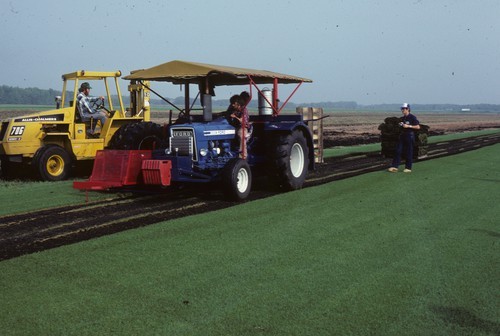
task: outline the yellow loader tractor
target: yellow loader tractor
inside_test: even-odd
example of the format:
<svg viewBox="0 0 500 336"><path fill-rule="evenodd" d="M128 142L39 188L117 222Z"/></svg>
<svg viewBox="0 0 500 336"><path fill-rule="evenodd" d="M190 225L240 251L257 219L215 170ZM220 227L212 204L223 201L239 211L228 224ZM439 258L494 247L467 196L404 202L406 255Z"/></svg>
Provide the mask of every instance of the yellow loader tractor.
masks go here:
<svg viewBox="0 0 500 336"><path fill-rule="evenodd" d="M135 142L141 141L141 134L153 135L161 133L161 126L150 122L149 90L147 88L147 83L131 81L128 87L130 94L130 107L125 111L118 81L121 75L121 71L109 72L86 71L83 70L63 75L63 85L62 96L56 98L56 109L2 120L0 132L0 150L1 174L3 178L17 177L20 172L27 171L35 173L39 179L47 181L57 181L67 179L78 162L93 160L97 151L106 148L134 147L132 143L124 144L126 140L120 133L113 137L118 130L128 128L127 134L131 134L130 128L135 129ZM95 122L92 117L89 121L83 122L76 104L79 86L84 82L89 82L93 89L93 94L105 97L93 108L106 112L108 117L104 125L91 125ZM89 135L88 128L95 128L97 134ZM118 107L113 106L113 99L117 102ZM113 93L110 86L116 88ZM110 85L110 80L115 85Z"/></svg>

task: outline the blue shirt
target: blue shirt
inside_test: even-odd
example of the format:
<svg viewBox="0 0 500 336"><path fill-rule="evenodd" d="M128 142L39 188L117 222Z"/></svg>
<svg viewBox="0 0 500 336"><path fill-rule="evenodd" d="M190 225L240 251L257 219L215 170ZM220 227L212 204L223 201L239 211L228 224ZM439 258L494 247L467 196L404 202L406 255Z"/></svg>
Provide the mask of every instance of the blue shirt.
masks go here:
<svg viewBox="0 0 500 336"><path fill-rule="evenodd" d="M415 115L414 115L410 113L406 116L404 116L400 119L402 123L409 125L416 126L414 125L419 125L419 122ZM410 128L403 128L403 133L413 133L414 129Z"/></svg>

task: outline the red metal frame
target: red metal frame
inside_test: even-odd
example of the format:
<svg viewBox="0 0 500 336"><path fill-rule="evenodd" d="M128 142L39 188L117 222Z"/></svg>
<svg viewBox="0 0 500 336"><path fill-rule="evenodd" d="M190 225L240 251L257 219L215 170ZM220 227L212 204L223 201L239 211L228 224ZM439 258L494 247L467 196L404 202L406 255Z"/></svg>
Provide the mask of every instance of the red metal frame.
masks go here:
<svg viewBox="0 0 500 336"><path fill-rule="evenodd" d="M273 78L273 89L272 93L273 95L272 100L274 101L270 102L262 93L262 92L254 81L251 75L247 75L249 82L249 87L250 101L253 95L252 92L252 85L256 89L261 96L270 104L273 110L273 116L278 116L282 110L286 105L291 98L302 84L302 81L298 83L298 84L282 105L281 108L278 108L278 85L279 83L277 78ZM243 146L246 145L245 141L246 133L246 129L245 118L243 118L242 127L242 137L240 145L240 149L242 153L245 153ZM246 155L242 155L243 159L246 159Z"/></svg>
<svg viewBox="0 0 500 336"><path fill-rule="evenodd" d="M282 105L278 110L278 79L274 77L273 86L273 95L272 102L271 102L263 95L261 90L259 89L257 85L253 80L251 75L247 75L248 78L250 82L250 92L253 85L259 93L266 101L266 102L270 104L273 110L273 116L276 116L280 114L280 113L289 101L291 98L296 92L303 82L299 82L295 88ZM250 94L252 96L251 91Z"/></svg>

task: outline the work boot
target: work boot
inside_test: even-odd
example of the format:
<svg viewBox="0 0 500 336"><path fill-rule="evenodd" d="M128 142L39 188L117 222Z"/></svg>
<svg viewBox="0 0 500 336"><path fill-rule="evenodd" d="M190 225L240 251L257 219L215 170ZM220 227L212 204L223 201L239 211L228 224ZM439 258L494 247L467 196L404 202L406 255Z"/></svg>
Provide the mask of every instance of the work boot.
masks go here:
<svg viewBox="0 0 500 336"><path fill-rule="evenodd" d="M100 137L100 133L90 129L88 130L87 131L87 138L98 138Z"/></svg>

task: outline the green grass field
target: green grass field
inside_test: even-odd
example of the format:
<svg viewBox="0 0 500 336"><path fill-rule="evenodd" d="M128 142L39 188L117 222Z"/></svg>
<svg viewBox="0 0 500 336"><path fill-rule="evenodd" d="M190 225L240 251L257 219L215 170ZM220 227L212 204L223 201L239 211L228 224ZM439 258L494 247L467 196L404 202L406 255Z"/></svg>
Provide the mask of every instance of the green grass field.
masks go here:
<svg viewBox="0 0 500 336"><path fill-rule="evenodd" d="M35 112L47 110L56 108L55 107L55 102L54 105L42 105L20 104L0 104L0 113L8 111L31 111Z"/></svg>
<svg viewBox="0 0 500 336"><path fill-rule="evenodd" d="M0 180L0 216L4 215L28 212L28 211L55 207L60 206L80 204L91 201L96 201L104 199L119 198L125 195L118 193L104 193L90 192L86 193L72 188L72 181L51 182L33 181L4 181Z"/></svg>
<svg viewBox="0 0 500 336"><path fill-rule="evenodd" d="M416 163L412 174L392 174L381 171L236 206L228 209L161 223L9 260L0 262L0 329L3 335L377 335L496 335L500 334L499 293L499 217L500 179L498 173L500 144L459 155Z"/></svg>

